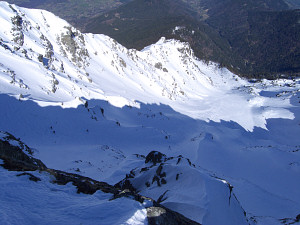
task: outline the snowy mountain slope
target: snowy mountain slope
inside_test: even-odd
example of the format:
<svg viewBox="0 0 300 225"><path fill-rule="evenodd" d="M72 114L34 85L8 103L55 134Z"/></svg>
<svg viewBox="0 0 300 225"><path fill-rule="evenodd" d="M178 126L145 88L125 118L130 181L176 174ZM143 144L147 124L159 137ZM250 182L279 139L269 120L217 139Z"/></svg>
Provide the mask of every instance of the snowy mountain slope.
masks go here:
<svg viewBox="0 0 300 225"><path fill-rule="evenodd" d="M265 81L254 83L243 80L223 69L218 69L212 62L209 66L194 58L192 52L186 44L171 40L163 40L141 51L127 50L111 39L102 35L82 34L50 13L44 11L23 9L0 2L1 27L0 68L0 130L10 132L34 149L34 156L40 159L49 167L86 176L113 184L117 183L135 168L144 168L145 160L134 155L147 155L152 149L174 157L182 155L195 164L195 168L170 163L168 171L173 170L193 175L180 184L170 182L160 188L140 184L139 189L155 198L160 196L168 189L168 199L165 204L201 222L216 224L216 219L221 220L226 224L241 224L245 222L243 211L238 207L217 209L216 200L212 197L207 205L192 199L195 194L185 182L189 183L193 179L211 181L212 188L223 193L218 200L223 207L228 198L228 186L219 179L225 180L233 186L233 192L244 209L249 223L255 221L259 224L281 224L280 219L289 218L293 219L300 213L299 152L299 85L299 80L287 80ZM202 216L198 217L199 210L186 210L179 202L188 202L190 209L204 207ZM222 213L223 209L241 220L238 222ZM199 194L214 196L214 191L207 190ZM186 193L185 199L175 197L179 192ZM195 182L195 189L202 186L200 182Z"/></svg>
<svg viewBox="0 0 300 225"><path fill-rule="evenodd" d="M160 204L152 199L140 195L135 192L117 188L104 182L100 182L93 179L75 174L48 168L39 160L33 157L31 149L12 135L6 132L0 132L0 173L4 181L0 187L1 193L1 203L0 212L2 224L30 224L34 223L43 224L67 224L71 223L98 224L170 224L199 225L199 224L175 212L164 207ZM75 196L74 188L74 186L77 190ZM10 172L5 171L2 167L10 171ZM62 189L61 186L67 186ZM89 198L88 195L94 195ZM13 184L13 188L9 187Z"/></svg>
<svg viewBox="0 0 300 225"><path fill-rule="evenodd" d="M38 182L29 181L28 176L16 177L21 172L7 171L0 167L1 180L0 191L1 189L0 200L0 212L1 224L5 225L18 224L76 224L80 223L87 224L93 224L97 221L102 224L147 224L146 215L146 209L139 203L133 200L126 198L122 198L112 201L108 200L113 196L99 191L93 195L77 194L75 187L70 184L63 186L51 183L51 177L46 174L35 172L31 173L42 180Z"/></svg>
<svg viewBox="0 0 300 225"><path fill-rule="evenodd" d="M220 121L235 121L248 130L253 130L254 126L265 127L267 118L294 118L292 114L283 108L291 107L288 100L280 101L255 95L249 88L245 88L242 92L234 89L250 86L248 82L243 80L226 70L217 68L214 64L207 65L195 59L189 45L172 40L168 41L161 39L158 43L147 48L141 52L126 49L108 37L102 35L82 34L63 20L46 11L24 9L1 2L1 66L1 76L2 84L1 93L6 93L38 101L42 105L59 105L63 103L65 107L75 107L81 103L80 98L93 99L104 99L117 106L131 105L138 106L137 101L145 103L161 103L169 105L174 109L179 112L197 119Z"/></svg>
<svg viewBox="0 0 300 225"><path fill-rule="evenodd" d="M226 181L217 179L196 168L189 160L181 156L168 158L163 153L152 151L146 156L139 156L145 159L145 164L131 171L120 184L125 186L129 183L142 194L162 202L162 204L171 209L180 212L186 216L196 221L201 221L202 224L249 224L244 215L244 211L233 193L231 187ZM192 197L190 193L193 193Z"/></svg>
<svg viewBox="0 0 300 225"><path fill-rule="evenodd" d="M291 124L288 120L278 121L269 127L269 131L257 129L252 133L245 132L241 127L233 123L207 123L203 121L196 121L173 111L168 106L142 105L140 109L126 107L122 109L116 108L103 101L89 101L88 109L83 106L76 109L63 109L59 107L40 107L35 103L28 101L19 101L14 98L2 95L0 102L8 107L1 111L1 129L6 130L15 134L35 149L34 155L39 157L47 166L70 172L77 173L113 184L119 182L131 170L135 168L143 168L145 160L135 157L135 153L147 155L150 150L157 149L170 156L183 155L190 158L195 165L194 173L205 177L205 173L228 180L234 187L233 191L246 211L249 218L253 216L259 221L269 217L280 219L285 218L293 218L299 214L298 194L299 183L297 178L299 174L298 166L300 162L298 151L299 145L298 138L299 128L298 123ZM185 200L181 198L175 202L189 202L191 208L198 208L199 201L191 203L187 199L194 197L196 193L190 190L190 186L183 181L179 188L172 190L170 185L165 187L155 189L152 197L156 200L165 192L165 188L170 189L169 198L177 198L172 193L180 192L190 196ZM185 207L179 207L177 211L187 216L185 209ZM187 169L187 180L196 179ZM176 173L182 173L181 169L175 166ZM199 188L200 183L195 182L195 190ZM223 198L228 199L228 187L226 194ZM143 190L148 194L152 191ZM299 111L294 113L299 116Z"/></svg>

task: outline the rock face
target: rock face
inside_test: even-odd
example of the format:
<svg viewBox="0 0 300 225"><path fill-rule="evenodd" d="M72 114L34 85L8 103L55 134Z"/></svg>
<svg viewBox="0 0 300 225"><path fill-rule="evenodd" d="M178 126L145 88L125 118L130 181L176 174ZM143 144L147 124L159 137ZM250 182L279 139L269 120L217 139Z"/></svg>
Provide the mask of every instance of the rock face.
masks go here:
<svg viewBox="0 0 300 225"><path fill-rule="evenodd" d="M29 180L36 182L40 181L42 180L38 177L37 177L30 173L26 172L16 175L17 177L24 176L28 176L29 178Z"/></svg>
<svg viewBox="0 0 300 225"><path fill-rule="evenodd" d="M20 171L37 171L35 170L46 172L50 174L54 177L53 183L60 185L65 185L70 182L77 188L77 193L92 194L99 190L106 193L110 193L114 196L112 200L117 198L126 197L133 199L141 203L148 202L147 213L148 221L149 225L159 225L168 224L173 225L177 224L190 225L200 224L193 221L176 212L169 210L150 198L145 197L136 193L136 192L131 185L129 190L124 187L120 188L122 186L113 186L106 183L94 180L90 178L49 168L41 161L32 157L33 151L29 147L9 133L5 132L0 132L0 159L2 159L5 164L0 165L9 170ZM154 152L148 158L154 162L159 162L165 157L162 153ZM28 176L29 180L36 182L40 181L40 179L29 172L25 172L17 175L18 176Z"/></svg>
<svg viewBox="0 0 300 225"><path fill-rule="evenodd" d="M104 182L100 182L92 179L75 174L65 172L57 170L51 169L49 169L45 170L55 177L54 183L56 183L60 185L65 185L70 182L75 186L77 187L77 193L92 194L99 190L106 193L111 193L115 195L118 195L119 191L120 190L118 190L112 186Z"/></svg>
<svg viewBox="0 0 300 225"><path fill-rule="evenodd" d="M166 156L166 155L156 151L151 151L146 157L145 163L148 163L149 162L154 164L163 162L164 160L165 162Z"/></svg>
<svg viewBox="0 0 300 225"><path fill-rule="evenodd" d="M4 160L4 168L11 170L29 171L40 170L44 170L48 168L39 160L31 156L33 152L29 147L22 142L17 139L10 134L5 132L1 132L0 135L0 158Z"/></svg>
<svg viewBox="0 0 300 225"><path fill-rule="evenodd" d="M179 225L177 224L184 225L195 225L200 224L196 222L184 217L180 214L170 210L164 207L160 206L154 206L147 208L147 210L148 224L151 225L166 224L171 225Z"/></svg>

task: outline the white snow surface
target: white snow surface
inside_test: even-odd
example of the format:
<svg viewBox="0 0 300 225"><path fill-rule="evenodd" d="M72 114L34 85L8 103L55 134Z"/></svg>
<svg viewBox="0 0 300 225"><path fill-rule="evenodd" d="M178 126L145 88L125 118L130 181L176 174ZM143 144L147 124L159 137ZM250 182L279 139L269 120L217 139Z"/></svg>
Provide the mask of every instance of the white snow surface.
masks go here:
<svg viewBox="0 0 300 225"><path fill-rule="evenodd" d="M114 224L135 225L147 224L146 211L142 204L128 198L120 198L113 201L108 201L114 196L98 191L94 195L76 194L76 188L71 184L63 185L51 184L52 177L45 173L32 172L30 173L42 180L35 182L30 181L28 175L18 176L23 172L9 172L0 167L0 216L2 225L23 224L21 225L42 224L55 224L59 225L72 224L87 224L92 225L97 224L110 225Z"/></svg>
<svg viewBox="0 0 300 225"><path fill-rule="evenodd" d="M250 84L227 70L218 68L213 62L208 65L196 59L188 44L162 38L159 42L146 48L142 51L128 50L110 38L104 35L82 34L66 22L46 11L20 8L16 6L10 6L5 2L1 2L0 6L1 42L11 49L0 48L0 65L1 93L13 95L38 102L41 106L58 105L65 107L76 107L83 102L79 99L103 99L118 107L126 105L139 106L137 102L163 104L169 105L176 111L196 119L218 121L233 121L238 123L246 129L251 131L256 126L266 128L266 120L270 118L284 118L293 119L294 115L287 109L291 106L288 99L279 101L268 97L261 96L250 88ZM18 16L22 18L21 25L13 24L11 19ZM44 55L44 64L38 60L39 54Z"/></svg>
<svg viewBox="0 0 300 225"><path fill-rule="evenodd" d="M169 157L181 155L191 160L195 167L184 165L174 166L174 163L165 167L167 174L167 184L159 186L152 185L148 190L143 182L145 177L140 176L134 180L142 193L156 199L167 190L167 199L161 203L176 211L203 224L244 224L247 218L249 224L282 224L280 219L289 218L292 222L300 212L300 140L299 79L250 82L237 76L213 63L206 64L195 58L189 46L178 41L163 39L141 51L128 50L107 36L81 33L66 22L46 11L22 8L0 1L0 132L1 141L9 132L33 149L34 157L41 159L48 167L78 174L114 184L120 181L133 169L143 167L145 159L134 154L146 155L153 150L160 151ZM23 177L15 177L16 172L8 172L0 168L0 217L5 219L3 224L18 224L17 218L29 225L45 220L45 224L62 224L70 218L74 223L93 224L101 219L107 224L146 223L143 206L128 199L106 202L111 197L99 192L94 196L77 195L72 186L58 186L49 183L45 174L33 173L42 178L42 182L34 183ZM237 200L227 205L229 192L227 182L231 184ZM115 206L122 211L117 219L113 214ZM58 216L58 221L51 221L47 213ZM110 216L103 218L104 214L97 214L106 208ZM178 180L174 179L177 173L185 174ZM91 219L85 216L91 211ZM124 214L122 221L116 220ZM152 176L150 170L145 176ZM47 204L48 199L55 205ZM25 205L29 203L33 210Z"/></svg>
<svg viewBox="0 0 300 225"><path fill-rule="evenodd" d="M249 224L244 215L244 212L239 202L231 191L227 182L207 174L206 172L189 164L188 160L184 158L178 157L153 166L149 162L141 166L148 169L145 173L141 168L141 167L134 169L135 178L131 181L134 186L142 195L151 197L154 199L158 199L161 197L163 205L175 211L179 211L187 217L206 225L223 224ZM153 177L162 177L159 180L160 184L153 182ZM149 187L145 186L146 181Z"/></svg>

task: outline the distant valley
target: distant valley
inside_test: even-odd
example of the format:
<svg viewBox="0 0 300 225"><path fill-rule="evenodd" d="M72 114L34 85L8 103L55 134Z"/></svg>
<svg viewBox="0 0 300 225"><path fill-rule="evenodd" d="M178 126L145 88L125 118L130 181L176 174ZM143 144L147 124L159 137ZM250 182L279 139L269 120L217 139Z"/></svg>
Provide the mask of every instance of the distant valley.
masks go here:
<svg viewBox="0 0 300 225"><path fill-rule="evenodd" d="M24 1L10 0L11 3L18 3L22 6L46 9L55 13L68 21L83 32L100 33L110 36L126 47L140 50L149 45L159 40L162 36L188 42L198 58L219 63L221 67L225 67L237 74L250 78L267 78L272 79L280 77L294 77L299 76L300 70L300 19L299 2L292 0L252 0L247 2L232 0L173 0L151 0L103 1L78 1Z"/></svg>

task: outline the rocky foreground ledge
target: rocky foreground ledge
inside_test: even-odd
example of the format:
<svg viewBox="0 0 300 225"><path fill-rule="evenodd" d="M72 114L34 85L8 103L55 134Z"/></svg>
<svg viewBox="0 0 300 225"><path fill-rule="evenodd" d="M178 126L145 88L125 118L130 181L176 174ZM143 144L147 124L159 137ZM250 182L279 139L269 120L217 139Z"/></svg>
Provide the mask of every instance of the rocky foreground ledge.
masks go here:
<svg viewBox="0 0 300 225"><path fill-rule="evenodd" d="M38 182L40 179L29 172L31 171L47 172L55 178L51 182L61 185L65 185L70 182L77 188L77 193L93 194L97 191L100 191L113 194L113 199L125 197L134 199L142 204L145 200L153 204L148 204L147 211L148 225L162 225L164 224L175 225L179 224L184 225L197 225L198 223L187 218L182 215L167 208L150 198L137 194L135 190L131 189L120 189L120 187L113 186L104 182L97 181L90 178L79 175L53 169L47 168L43 162L33 157L33 151L24 143L7 132L1 132L0 141L0 157L3 161L2 167L11 171L25 171L17 176L28 176L30 181Z"/></svg>

